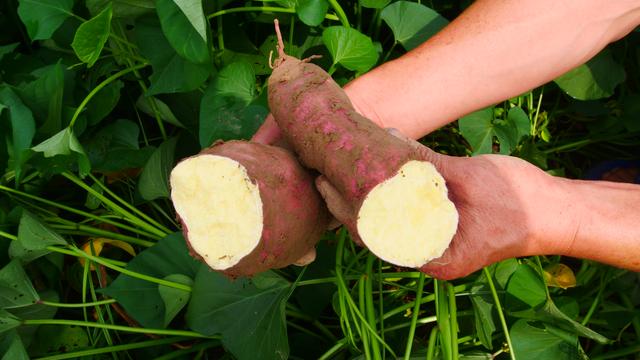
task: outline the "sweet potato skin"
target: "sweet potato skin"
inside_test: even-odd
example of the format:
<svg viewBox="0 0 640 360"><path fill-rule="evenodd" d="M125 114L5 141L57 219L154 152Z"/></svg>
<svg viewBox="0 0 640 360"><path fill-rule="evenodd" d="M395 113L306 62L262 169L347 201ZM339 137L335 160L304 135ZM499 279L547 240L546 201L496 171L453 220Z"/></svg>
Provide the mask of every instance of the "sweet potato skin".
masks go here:
<svg viewBox="0 0 640 360"><path fill-rule="evenodd" d="M281 268L292 264L313 249L326 229L329 219L329 214L320 195L314 187L312 175L300 165L294 156L288 151L277 147L243 141L231 141L227 142L218 142L200 153L222 156L235 160L244 166L253 183L258 185L263 208L263 229L260 241L254 250L236 264L221 272L230 277L248 276L274 268ZM183 232L193 256L204 261L200 255L195 253L189 244L188 228L183 223Z"/></svg>
<svg viewBox="0 0 640 360"><path fill-rule="evenodd" d="M371 189L380 183L396 174L401 166L410 160L423 160L416 150L397 137L391 135L366 118L356 112L346 94L322 68L310 63L286 56L274 69L269 81L269 103L271 111L279 126L283 131L287 140L291 143L304 165L316 169L327 177L346 199L358 208Z"/></svg>

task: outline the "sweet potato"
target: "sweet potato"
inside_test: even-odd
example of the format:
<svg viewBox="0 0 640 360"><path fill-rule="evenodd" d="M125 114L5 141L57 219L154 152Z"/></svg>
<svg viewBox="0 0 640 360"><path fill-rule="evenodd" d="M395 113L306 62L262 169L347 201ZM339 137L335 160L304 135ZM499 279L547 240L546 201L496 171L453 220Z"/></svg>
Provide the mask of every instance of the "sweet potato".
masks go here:
<svg viewBox="0 0 640 360"><path fill-rule="evenodd" d="M273 65L274 69L268 83L268 98L270 109L277 123L305 166L316 169L324 175L348 203L352 204L355 212L353 223L346 224L355 240L360 241L379 257L391 263L402 266L418 267L442 255L456 232L458 215L455 205L449 200L445 181L432 164L426 161L417 149L406 142L390 134L356 112L346 94L326 71L306 60L299 60L284 53L283 44L276 19L276 32L278 36L278 56Z"/></svg>
<svg viewBox="0 0 640 360"><path fill-rule="evenodd" d="M272 146L242 141L219 142L197 155L183 160L172 170L170 178L172 200L183 227L183 231L192 255L208 264L212 269L220 271L231 277L250 275L270 269L285 267L305 257L307 261L313 260L315 246L326 228L329 216L323 201L313 185L313 177L302 167L291 153L283 149Z"/></svg>

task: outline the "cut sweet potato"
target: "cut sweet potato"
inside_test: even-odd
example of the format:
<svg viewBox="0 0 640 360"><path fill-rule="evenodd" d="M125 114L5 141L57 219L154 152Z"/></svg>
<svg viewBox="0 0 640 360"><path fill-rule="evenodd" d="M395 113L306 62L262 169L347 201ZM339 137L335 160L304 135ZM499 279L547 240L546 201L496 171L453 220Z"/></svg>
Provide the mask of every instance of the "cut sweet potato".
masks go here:
<svg viewBox="0 0 640 360"><path fill-rule="evenodd" d="M327 226L328 214L320 196L313 186L313 178L298 163L293 155L281 148L241 141L232 141L216 144L197 155L181 161L173 170L170 177L172 200L183 226L183 231L193 255L205 262L213 269L221 271L230 276L250 275L270 269L285 267L303 258L312 262L315 245Z"/></svg>

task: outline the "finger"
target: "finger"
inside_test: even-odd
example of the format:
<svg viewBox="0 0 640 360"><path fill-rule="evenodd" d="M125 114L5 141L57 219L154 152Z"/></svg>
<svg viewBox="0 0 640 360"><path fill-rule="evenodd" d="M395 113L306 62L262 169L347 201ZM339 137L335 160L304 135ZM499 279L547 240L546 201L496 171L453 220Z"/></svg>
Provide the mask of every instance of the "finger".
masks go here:
<svg viewBox="0 0 640 360"><path fill-rule="evenodd" d="M347 224L351 222L353 215L353 207L347 202L346 202L342 196L328 180L325 176L321 175L315 180L316 187L325 201L329 210L336 220L343 224Z"/></svg>
<svg viewBox="0 0 640 360"><path fill-rule="evenodd" d="M396 128L385 128L386 131L397 138L402 140L410 146L414 150L419 153L421 157L428 161L432 163L438 168L441 163L441 159L443 155L437 153L432 150L426 146L417 141L406 136Z"/></svg>
<svg viewBox="0 0 640 360"><path fill-rule="evenodd" d="M313 248L312 249L295 262L293 264L297 266L303 266L307 265L311 263L315 260L316 256L316 250L317 249Z"/></svg>

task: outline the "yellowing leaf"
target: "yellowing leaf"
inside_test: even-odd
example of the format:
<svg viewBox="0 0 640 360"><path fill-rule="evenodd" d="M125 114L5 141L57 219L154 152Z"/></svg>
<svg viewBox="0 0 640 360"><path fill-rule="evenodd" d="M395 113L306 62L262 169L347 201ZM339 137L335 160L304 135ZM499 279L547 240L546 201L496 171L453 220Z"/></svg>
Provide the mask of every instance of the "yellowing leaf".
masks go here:
<svg viewBox="0 0 640 360"><path fill-rule="evenodd" d="M136 256L135 251L131 245L123 241L104 238L96 238L88 241L82 246L82 250L87 254L95 256L99 256L103 249L105 244L117 247L125 251L131 255ZM85 258L79 258L80 264L84 266L85 264ZM95 267L91 264L91 271L96 271Z"/></svg>
<svg viewBox="0 0 640 360"><path fill-rule="evenodd" d="M544 274L545 280L548 286L554 287L558 287L564 289L570 288L576 286L576 279L574 274L572 270L567 266L563 264L556 264L545 268Z"/></svg>

